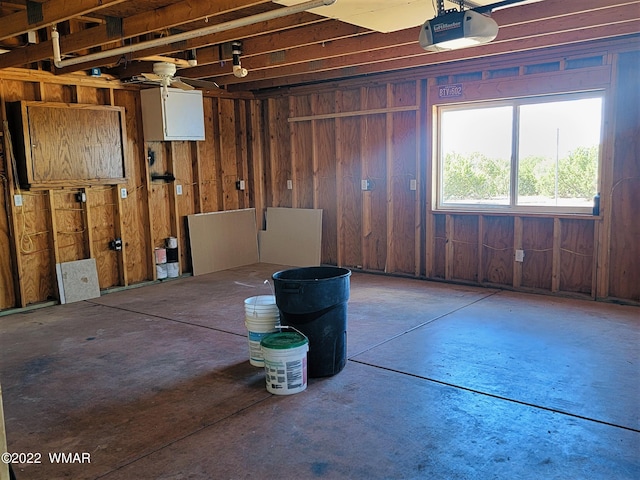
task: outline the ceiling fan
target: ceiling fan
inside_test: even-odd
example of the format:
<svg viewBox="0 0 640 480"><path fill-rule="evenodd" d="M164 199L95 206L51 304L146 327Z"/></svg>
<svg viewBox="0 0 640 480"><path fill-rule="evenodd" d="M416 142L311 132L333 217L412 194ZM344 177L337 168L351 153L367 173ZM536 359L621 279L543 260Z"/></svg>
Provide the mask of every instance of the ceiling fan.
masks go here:
<svg viewBox="0 0 640 480"><path fill-rule="evenodd" d="M142 73L140 77L133 77L127 80L126 83L153 83L161 86L164 98L168 97L168 91L169 87L174 87L183 90L194 90L195 88L208 89L215 89L220 88L216 82L176 76L177 66L175 63L167 61L160 61L153 64L153 73Z"/></svg>

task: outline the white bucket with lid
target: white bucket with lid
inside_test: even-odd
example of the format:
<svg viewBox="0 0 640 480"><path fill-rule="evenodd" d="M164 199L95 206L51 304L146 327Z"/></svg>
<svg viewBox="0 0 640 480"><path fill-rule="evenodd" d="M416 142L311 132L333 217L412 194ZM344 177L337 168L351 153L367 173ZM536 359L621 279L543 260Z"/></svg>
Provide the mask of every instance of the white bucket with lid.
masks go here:
<svg viewBox="0 0 640 480"><path fill-rule="evenodd" d="M261 342L262 353L264 360L266 387L270 393L278 395L288 395L298 393L305 390L307 386L307 353L309 349L308 340L304 335L297 331L282 331L264 336Z"/></svg>
<svg viewBox="0 0 640 480"><path fill-rule="evenodd" d="M271 295L264 295L260 296L247 298L244 302L245 308L245 325L248 331L249 358L251 366L263 367L264 363L260 343L265 336L271 333L277 332L277 327L279 324L279 311L275 303L275 296Z"/></svg>

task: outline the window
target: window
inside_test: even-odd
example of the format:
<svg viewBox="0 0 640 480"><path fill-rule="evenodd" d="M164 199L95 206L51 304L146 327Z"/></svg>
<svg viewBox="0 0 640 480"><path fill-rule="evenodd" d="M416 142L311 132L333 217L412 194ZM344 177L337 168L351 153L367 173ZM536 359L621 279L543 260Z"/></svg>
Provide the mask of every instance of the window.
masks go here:
<svg viewBox="0 0 640 480"><path fill-rule="evenodd" d="M502 210L559 213L591 213L598 190L598 178L602 122L603 97L601 93L570 94L438 107L437 208L465 210Z"/></svg>

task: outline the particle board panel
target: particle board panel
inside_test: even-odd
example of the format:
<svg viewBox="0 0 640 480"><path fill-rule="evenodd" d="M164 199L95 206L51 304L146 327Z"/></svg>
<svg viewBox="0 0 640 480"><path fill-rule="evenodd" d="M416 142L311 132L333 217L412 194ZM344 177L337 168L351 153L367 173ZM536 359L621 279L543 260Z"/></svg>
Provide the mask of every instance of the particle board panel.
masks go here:
<svg viewBox="0 0 640 480"><path fill-rule="evenodd" d="M313 142L312 125L311 121L303 121L301 122L293 122L289 124L291 139L292 179L293 181L293 206L299 208L313 208ZM294 96L290 97L290 116L295 117L311 115L311 100L309 95L303 96Z"/></svg>
<svg viewBox="0 0 640 480"><path fill-rule="evenodd" d="M75 261L56 264L56 270L61 304L76 302L100 297L100 291L95 259L84 259Z"/></svg>
<svg viewBox="0 0 640 480"><path fill-rule="evenodd" d="M86 240L87 234L84 218L84 214L86 207L86 203L76 201L76 195L82 193L82 190L68 190L52 191L52 203L54 210L51 214L55 216L55 223L57 230L55 234L57 238L59 256L58 261L61 263L84 259L89 256L88 248L88 244Z"/></svg>
<svg viewBox="0 0 640 480"><path fill-rule="evenodd" d="M482 277L479 281L511 286L513 282L514 242L514 218L505 216L485 216L483 220L484 224L482 236Z"/></svg>
<svg viewBox="0 0 640 480"><path fill-rule="evenodd" d="M4 98L5 102L11 102L23 100L28 101L40 100L40 94L39 83L35 82L27 82L2 79Z"/></svg>
<svg viewBox="0 0 640 480"><path fill-rule="evenodd" d="M129 283L137 283L154 277L154 266L152 262L151 245L151 233L149 213L149 168L141 124L135 119L139 118L140 102L139 96L134 92L126 90L115 90L114 95L114 103L118 106L124 107L126 134L125 152L126 169L129 173L127 183L119 186L127 189L127 198L121 200L121 219L123 231L122 235L124 246L127 250L125 267Z"/></svg>
<svg viewBox="0 0 640 480"><path fill-rule="evenodd" d="M218 98L205 97L203 105L204 109L205 133L205 140L197 143L197 147L200 152L201 161L200 168L200 185L201 199L203 212L211 212L221 210L223 204L221 182L222 177L220 156L221 148L220 125L218 113Z"/></svg>
<svg viewBox="0 0 640 480"><path fill-rule="evenodd" d="M361 150L362 146L361 131L362 118L358 117L336 118L337 187L338 195L338 265L357 268L362 266L362 193L360 185L361 173ZM360 107L360 89L355 89L342 91L337 93L337 102L338 111L357 111Z"/></svg>
<svg viewBox="0 0 640 480"><path fill-rule="evenodd" d="M387 256L387 163L386 159L387 125L387 115L383 114L366 115L361 118L362 131L361 135L362 143L362 179L370 179L373 183L374 189L363 193L363 268L376 271L385 271ZM361 88L361 106L363 110L379 109L387 107L387 90L386 85L380 85Z"/></svg>
<svg viewBox="0 0 640 480"><path fill-rule="evenodd" d="M51 213L49 205L47 192L22 192L23 198L23 206L16 208L16 212L18 227L17 233L21 259L21 275L23 283L23 303L27 305L44 301L55 298L55 274L53 270L53 254L50 241L52 234L50 217Z"/></svg>
<svg viewBox="0 0 640 480"><path fill-rule="evenodd" d="M41 84L42 94L42 101L68 103L77 103L76 95L74 86L55 83L45 83Z"/></svg>
<svg viewBox="0 0 640 480"><path fill-rule="evenodd" d="M640 106L640 95L638 88L640 65L640 55L637 51L620 55L618 60L617 91L615 102L615 123L617 131L614 142L613 185L609 193L611 205L611 227L609 267L609 295L614 297L632 299L640 302L640 225L638 218L638 205L640 205Z"/></svg>
<svg viewBox="0 0 640 480"><path fill-rule="evenodd" d="M434 247L433 270L433 277L443 279L445 278L446 270L446 247L447 243L446 230L446 215L442 214L434 214Z"/></svg>
<svg viewBox="0 0 640 480"><path fill-rule="evenodd" d="M452 270L451 275L452 279L457 279L478 282L478 269L477 265L478 255L478 216L472 215L452 215L453 227L453 234L450 240L453 245L452 252L453 256L452 261Z"/></svg>
<svg viewBox="0 0 640 480"><path fill-rule="evenodd" d="M390 170L391 174L390 183L391 194L390 198L391 208L391 217L389 247L389 255L392 259L388 262L392 267L392 272L415 274L418 268L416 264L416 199L417 191L410 190L410 179L417 179L416 162L417 141L416 134L416 112L411 112L392 113L392 121L391 138L386 140L391 143Z"/></svg>
<svg viewBox="0 0 640 480"><path fill-rule="evenodd" d="M315 266L320 265L321 258L322 232L322 210L316 209L305 209L269 207L266 214L266 223L267 229L258 232L260 262L293 266Z"/></svg>
<svg viewBox="0 0 640 480"><path fill-rule="evenodd" d="M116 210L117 206L113 196L118 193L114 192L115 187L96 187L90 190L88 197L89 201L87 205L92 227L92 246L98 274L100 288L104 289L120 284L120 276L118 252L111 250L108 245L116 236Z"/></svg>
<svg viewBox="0 0 640 480"><path fill-rule="evenodd" d="M549 290L552 288L553 244L554 220L552 218L522 218L522 248L524 251L524 260L522 263L522 273L521 286Z"/></svg>
<svg viewBox="0 0 640 480"><path fill-rule="evenodd" d="M314 120L314 144L315 170L314 207L323 211L322 263L333 265L337 265L337 208L336 159L335 155L336 141L335 120Z"/></svg>
<svg viewBox="0 0 640 480"><path fill-rule="evenodd" d="M292 191L287 188L287 180L292 180L292 169L290 129L287 119L289 115L289 106L288 99L284 98L278 98L267 100L268 118L269 142L269 168L268 168L271 196L271 206L289 207L292 206Z"/></svg>
<svg viewBox="0 0 640 480"><path fill-rule="evenodd" d="M594 239L594 222L590 220L579 220L561 219L561 230L562 234L560 248L560 280L559 289L563 291L586 293L591 294L593 275Z"/></svg>
<svg viewBox="0 0 640 480"><path fill-rule="evenodd" d="M239 266L255 263L259 262L255 208L248 209L206 213L190 215L187 218L194 276L200 275Z"/></svg>
<svg viewBox="0 0 640 480"><path fill-rule="evenodd" d="M166 182L162 180L155 180L151 182L151 188L149 202L149 206L151 218L152 244L152 248L164 246L164 239L172 235L171 226L171 217L169 197L170 190L173 188L173 183ZM148 142L148 148L154 153L155 159L154 164L150 166L150 170L151 174L155 173L162 174L171 170L170 159L167 153L163 142Z"/></svg>
<svg viewBox="0 0 640 480"><path fill-rule="evenodd" d="M13 276L12 258L8 248L2 250L6 253L0 257L0 310L15 306L15 292ZM11 207L4 202L0 205L0 245L7 246L11 245L11 228L9 224L9 219L7 209ZM8 193L5 189L6 183L0 181L0 198L9 198Z"/></svg>
<svg viewBox="0 0 640 480"><path fill-rule="evenodd" d="M251 147L251 140L249 130L250 121L247 117L248 113L248 102L244 100L236 100L236 112L237 116L236 129L237 153L236 162L238 175L238 179L245 180L245 190L237 190L239 204L239 208L247 208L250 206L249 197L249 159Z"/></svg>
<svg viewBox="0 0 640 480"><path fill-rule="evenodd" d="M86 86L77 85L75 88L75 94L77 103L99 105L110 105L110 90L105 88L86 87Z"/></svg>
<svg viewBox="0 0 640 480"><path fill-rule="evenodd" d="M190 272L191 268L188 237L187 233L186 216L196 213L193 183L193 174L191 156L191 144L194 142L180 141L174 141L172 144L172 149L174 172L176 179L174 183L174 190L179 184L182 189L182 194L178 195L176 190L176 200L178 237L180 241L178 246L182 272Z"/></svg>
<svg viewBox="0 0 640 480"><path fill-rule="evenodd" d="M240 204L239 199L238 192L235 187L236 181L241 179L237 166L237 162L238 152L236 138L236 131L237 113L235 107L235 101L232 99L218 99L218 110L220 134L220 146L221 174L223 193L223 207L225 210L238 209Z"/></svg>
<svg viewBox="0 0 640 480"><path fill-rule="evenodd" d="M392 106L396 107L403 106L417 106L417 88L416 81L408 81L391 84L392 98Z"/></svg>
<svg viewBox="0 0 640 480"><path fill-rule="evenodd" d="M258 227L263 229L262 217L266 207L265 162L265 153L266 149L263 135L264 129L261 122L264 101L256 100L248 103L247 121L250 126L250 148L251 154L247 165L249 174L249 200L255 209L256 207Z"/></svg>

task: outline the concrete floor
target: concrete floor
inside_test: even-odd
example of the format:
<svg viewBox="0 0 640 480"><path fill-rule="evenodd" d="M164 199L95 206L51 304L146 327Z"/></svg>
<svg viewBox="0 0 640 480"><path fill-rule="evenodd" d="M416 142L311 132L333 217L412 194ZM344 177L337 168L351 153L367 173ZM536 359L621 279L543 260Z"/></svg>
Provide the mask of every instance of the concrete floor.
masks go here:
<svg viewBox="0 0 640 480"><path fill-rule="evenodd" d="M273 396L266 391L263 370L249 365L243 299L270 292L263 282L281 266L261 264L104 295L98 299L0 317L0 380L3 390L9 451L41 453L41 463L16 465L17 479L247 479L640 479L640 308L353 273L348 310L348 363L342 372L330 378L310 379L307 391L291 396ZM57 464L50 461L48 453L90 453L90 463Z"/></svg>

